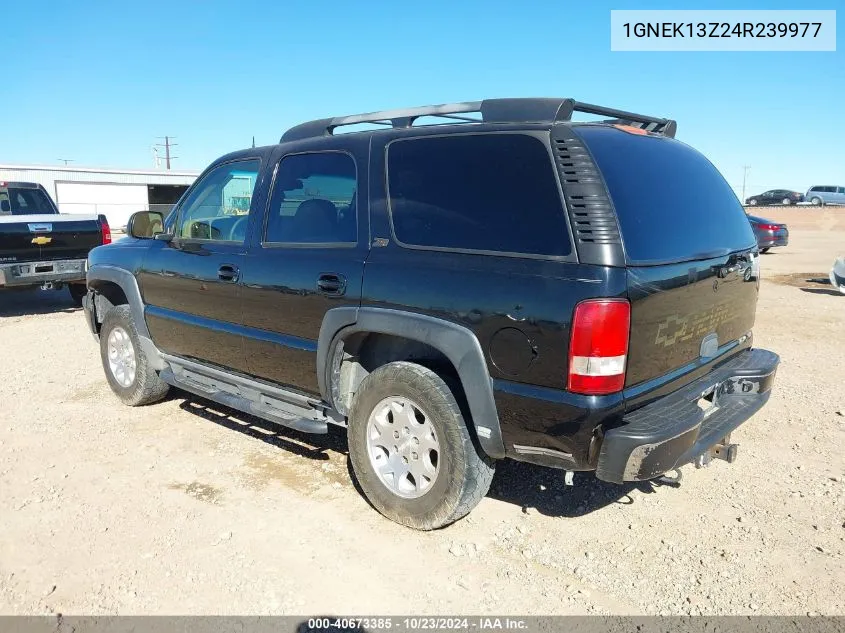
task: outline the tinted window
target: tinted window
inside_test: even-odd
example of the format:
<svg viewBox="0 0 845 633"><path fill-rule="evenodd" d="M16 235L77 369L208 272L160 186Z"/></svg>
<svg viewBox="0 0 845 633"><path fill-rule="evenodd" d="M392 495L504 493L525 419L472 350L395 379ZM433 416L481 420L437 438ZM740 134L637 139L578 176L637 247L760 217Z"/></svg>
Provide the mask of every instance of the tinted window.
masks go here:
<svg viewBox="0 0 845 633"><path fill-rule="evenodd" d="M7 189L0 189L0 214L8 215L45 214L55 214L57 213L49 197L46 192L39 188L23 188L11 187Z"/></svg>
<svg viewBox="0 0 845 633"><path fill-rule="evenodd" d="M391 143L388 152L388 173L391 216L396 236L402 243L419 246L560 256L569 254L571 250L566 221L552 164L547 148L538 138L520 134L488 134L418 138Z"/></svg>
<svg viewBox="0 0 845 633"><path fill-rule="evenodd" d="M845 187L838 187L838 191L837 192L841 194L845 194Z"/></svg>
<svg viewBox="0 0 845 633"><path fill-rule="evenodd" d="M284 158L280 163L276 177L265 234L265 242L292 243L353 243L357 241L356 206L356 167L351 155L334 152L291 155Z"/></svg>
<svg viewBox="0 0 845 633"><path fill-rule="evenodd" d="M592 153L604 177L618 217L627 256L630 262L639 264L698 259L732 252L752 246L755 241L744 211L734 192L713 165L702 155L685 144L670 138L638 135L607 127L582 126L577 128Z"/></svg>
<svg viewBox="0 0 845 633"><path fill-rule="evenodd" d="M180 209L178 235L185 239L197 239L240 242L245 240L248 220L253 192L256 184L260 163L257 159L227 163L214 168L193 186Z"/></svg>

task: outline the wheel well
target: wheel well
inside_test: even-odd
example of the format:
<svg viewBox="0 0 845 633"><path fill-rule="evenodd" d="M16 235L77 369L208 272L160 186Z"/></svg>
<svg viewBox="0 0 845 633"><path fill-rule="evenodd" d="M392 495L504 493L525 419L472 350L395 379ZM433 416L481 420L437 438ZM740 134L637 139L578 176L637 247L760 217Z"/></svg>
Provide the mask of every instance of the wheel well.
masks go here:
<svg viewBox="0 0 845 633"><path fill-rule="evenodd" d="M123 305L128 304L128 300L124 291L119 285L113 282L102 280L93 280L89 283L89 287L95 291L95 309L97 325L99 326L103 321L108 310L117 305Z"/></svg>
<svg viewBox="0 0 845 633"><path fill-rule="evenodd" d="M354 334L339 343L331 360L329 382L333 404L341 414L348 415L353 397L362 381L373 371L379 367L392 362L401 361L413 362L432 370L447 382L466 417L469 422L465 395L456 368L443 352L432 346L415 340L388 334L363 332Z"/></svg>

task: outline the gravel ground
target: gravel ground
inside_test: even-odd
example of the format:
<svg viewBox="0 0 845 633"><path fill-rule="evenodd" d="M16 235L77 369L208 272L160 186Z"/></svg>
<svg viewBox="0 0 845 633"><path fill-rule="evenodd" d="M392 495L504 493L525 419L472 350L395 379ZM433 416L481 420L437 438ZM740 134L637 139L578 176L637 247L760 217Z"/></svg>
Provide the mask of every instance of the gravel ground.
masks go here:
<svg viewBox="0 0 845 633"><path fill-rule="evenodd" d="M96 345L65 293L7 293L0 296L0 489L0 614L80 613L91 614L409 614L845 614L845 396L841 387L845 368L845 298L820 281L845 245L845 211L766 211L767 216L791 223L791 245L763 257L763 280L755 335L756 344L777 351L783 360L770 404L733 435L741 446L737 464L718 462L703 470L685 467L680 485L609 486L583 473L567 488L560 472L506 461L500 465L490 494L467 519L435 533L417 533L384 520L370 508L351 482L344 436L307 437L176 392L165 402L136 410L119 406L105 383Z"/></svg>

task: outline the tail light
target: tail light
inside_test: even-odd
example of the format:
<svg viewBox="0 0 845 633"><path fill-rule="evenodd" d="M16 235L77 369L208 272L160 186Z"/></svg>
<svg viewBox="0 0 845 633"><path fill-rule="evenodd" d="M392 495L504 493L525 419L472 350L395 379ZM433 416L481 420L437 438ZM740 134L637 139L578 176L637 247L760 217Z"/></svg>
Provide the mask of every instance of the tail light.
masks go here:
<svg viewBox="0 0 845 633"><path fill-rule="evenodd" d="M781 227L780 225L772 224L761 224L759 225L762 230L769 230L776 231L780 229Z"/></svg>
<svg viewBox="0 0 845 633"><path fill-rule="evenodd" d="M601 395L621 391L625 381L626 360L629 342L630 324L630 305L628 301L617 299L595 299L581 302L576 306L572 322L569 358L568 390L575 393L590 395Z"/></svg>
<svg viewBox="0 0 845 633"><path fill-rule="evenodd" d="M103 245L112 243L112 239L110 227L107 218L103 215L99 215L99 219L101 230L101 242Z"/></svg>

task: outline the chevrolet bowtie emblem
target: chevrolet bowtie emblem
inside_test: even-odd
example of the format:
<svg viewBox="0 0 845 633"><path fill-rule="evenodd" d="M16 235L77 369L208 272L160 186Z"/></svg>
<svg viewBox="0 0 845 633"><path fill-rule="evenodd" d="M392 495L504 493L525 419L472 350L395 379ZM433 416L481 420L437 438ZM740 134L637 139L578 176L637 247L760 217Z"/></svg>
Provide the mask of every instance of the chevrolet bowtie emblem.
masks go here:
<svg viewBox="0 0 845 633"><path fill-rule="evenodd" d="M42 246L48 244L52 241L52 237L42 236L36 236L31 241L32 244Z"/></svg>

